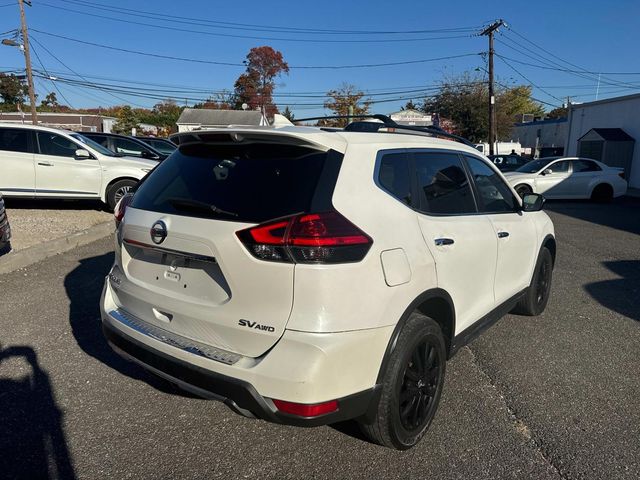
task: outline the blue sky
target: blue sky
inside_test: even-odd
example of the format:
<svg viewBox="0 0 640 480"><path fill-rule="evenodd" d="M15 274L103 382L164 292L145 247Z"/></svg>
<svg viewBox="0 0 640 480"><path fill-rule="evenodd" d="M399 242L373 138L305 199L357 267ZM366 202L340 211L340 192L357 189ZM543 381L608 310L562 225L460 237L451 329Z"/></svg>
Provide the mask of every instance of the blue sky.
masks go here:
<svg viewBox="0 0 640 480"><path fill-rule="evenodd" d="M471 54L460 58L385 67L346 69L291 69L289 74L279 79L276 93L283 96L276 97L280 108L290 104L297 117L322 114L322 94L346 81L384 101L371 109L385 113L397 110L409 97L418 100L443 77L487 66L483 57L478 54L487 50L487 37L471 36L475 30L497 18L504 18L512 30L504 29L497 35L496 50L513 68L496 57L496 72L501 83L535 83L534 96L547 103L548 110L570 94L575 102L595 100L598 74L593 72L634 72L638 75L602 74L599 98L640 92L640 67L638 25L640 2L632 0L602 2L589 0L523 1L344 1L326 0L322 2L248 1L241 2L192 0L187 2L118 0L33 0L27 14L34 49L46 69L55 77L139 87L176 90L174 97L181 103L193 103L193 99L206 96L206 92L230 89L244 67L168 60L110 50L50 36L44 32L115 47L168 56L241 64L250 48L267 44L280 51L291 67L356 65L412 61ZM151 107L157 100L98 90L59 82L58 86L73 108L128 103ZM17 1L0 0L0 33L19 27ZM291 29L357 31L400 31L452 29L450 31L392 34L315 34ZM22 68L23 60L18 48L0 47L0 69ZM49 80L38 79L36 86L41 97L54 88ZM186 30L179 31L100 18L95 15ZM172 22L168 15L197 19ZM522 64L517 61L546 66L547 69ZM43 70L32 53L34 68ZM262 26L247 28L227 23ZM554 68L578 70L572 74ZM233 36L268 37L273 38L237 38ZM337 42L348 39L368 42ZM137 14L123 8L146 12Z"/></svg>

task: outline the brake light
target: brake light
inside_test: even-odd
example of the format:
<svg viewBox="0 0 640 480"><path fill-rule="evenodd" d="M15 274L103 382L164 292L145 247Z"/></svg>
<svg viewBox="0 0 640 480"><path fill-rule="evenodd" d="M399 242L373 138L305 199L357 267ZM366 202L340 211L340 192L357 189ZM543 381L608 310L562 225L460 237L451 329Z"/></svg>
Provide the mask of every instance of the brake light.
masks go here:
<svg viewBox="0 0 640 480"><path fill-rule="evenodd" d="M622 172L619 172L618 176L623 179L625 179L625 175L624 171L620 171Z"/></svg>
<svg viewBox="0 0 640 480"><path fill-rule="evenodd" d="M133 199L133 194L127 192L118 202L114 210L114 216L116 227L120 224L123 219L127 208L131 203Z"/></svg>
<svg viewBox="0 0 640 480"><path fill-rule="evenodd" d="M262 260L295 263L325 264L355 262L362 260L373 242L369 236L335 210L321 213L301 214L268 222L237 232L237 236L253 256Z"/></svg>
<svg viewBox="0 0 640 480"><path fill-rule="evenodd" d="M273 399L273 402L277 409L282 412L303 417L315 417L334 412L338 410L338 402L335 400L317 404L303 404Z"/></svg>

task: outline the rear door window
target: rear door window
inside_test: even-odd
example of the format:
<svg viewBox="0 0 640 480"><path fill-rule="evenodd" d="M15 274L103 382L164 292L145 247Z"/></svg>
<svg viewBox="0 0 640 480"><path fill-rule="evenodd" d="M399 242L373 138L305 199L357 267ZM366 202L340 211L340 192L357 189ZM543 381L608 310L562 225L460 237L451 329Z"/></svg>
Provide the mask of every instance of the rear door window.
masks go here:
<svg viewBox="0 0 640 480"><path fill-rule="evenodd" d="M581 173L590 172L601 171L601 169L595 162L587 160L573 160L573 173Z"/></svg>
<svg viewBox="0 0 640 480"><path fill-rule="evenodd" d="M384 190L403 203L410 206L412 201L411 194L411 180L409 161L409 155L406 153L388 153L383 155L380 161L378 173L378 181Z"/></svg>
<svg viewBox="0 0 640 480"><path fill-rule="evenodd" d="M254 143L241 145L210 145L204 144L184 145L170 157L158 165L139 187L133 200L132 207L156 212L242 222L259 223L267 220L312 210L321 211L331 210L331 199L343 155L333 151L323 152L304 147L279 144Z"/></svg>
<svg viewBox="0 0 640 480"><path fill-rule="evenodd" d="M420 210L429 214L452 215L460 215L477 213L475 202L469 181L463 166L461 159L457 153L441 152L414 152L415 167L420 195Z"/></svg>
<svg viewBox="0 0 640 480"><path fill-rule="evenodd" d="M5 151L28 153L33 153L32 132L27 129L5 128L0 128L0 150Z"/></svg>

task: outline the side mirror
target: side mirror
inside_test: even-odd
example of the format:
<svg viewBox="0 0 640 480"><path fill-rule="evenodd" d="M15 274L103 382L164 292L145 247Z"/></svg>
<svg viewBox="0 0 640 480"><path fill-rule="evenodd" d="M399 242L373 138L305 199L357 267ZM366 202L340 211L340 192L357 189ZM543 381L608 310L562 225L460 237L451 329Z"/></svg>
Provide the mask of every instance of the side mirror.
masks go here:
<svg viewBox="0 0 640 480"><path fill-rule="evenodd" d="M545 176L544 175L552 174L554 172L550 169L546 169L542 171L541 174L541 175Z"/></svg>
<svg viewBox="0 0 640 480"><path fill-rule="evenodd" d="M543 195L534 193L524 194L524 196L522 199L522 211L527 212L534 212L542 210L545 202L545 199Z"/></svg>
<svg viewBox="0 0 640 480"><path fill-rule="evenodd" d="M91 154L85 149L77 149L75 152L75 158L79 160L89 159L91 158Z"/></svg>

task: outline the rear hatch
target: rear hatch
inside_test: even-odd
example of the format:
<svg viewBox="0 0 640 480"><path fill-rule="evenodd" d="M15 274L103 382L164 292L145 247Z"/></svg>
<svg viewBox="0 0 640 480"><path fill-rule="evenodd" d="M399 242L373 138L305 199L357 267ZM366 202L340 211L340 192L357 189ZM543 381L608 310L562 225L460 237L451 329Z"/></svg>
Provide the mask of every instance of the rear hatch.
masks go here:
<svg viewBox="0 0 640 480"><path fill-rule="evenodd" d="M259 139L226 133L201 137L180 146L179 150L159 165L140 185L120 227L118 236L121 247L119 261L123 276L116 293L116 301L122 309L151 324L187 338L245 356L258 357L274 345L284 332L293 305L294 264L260 260L251 255L238 237L237 232L265 221L315 209L328 209L342 159L339 152L291 137L261 135Z"/></svg>

